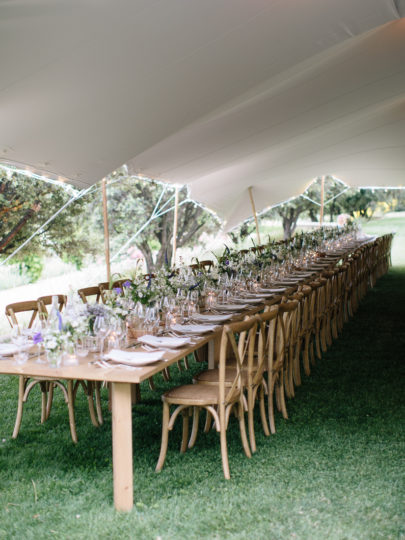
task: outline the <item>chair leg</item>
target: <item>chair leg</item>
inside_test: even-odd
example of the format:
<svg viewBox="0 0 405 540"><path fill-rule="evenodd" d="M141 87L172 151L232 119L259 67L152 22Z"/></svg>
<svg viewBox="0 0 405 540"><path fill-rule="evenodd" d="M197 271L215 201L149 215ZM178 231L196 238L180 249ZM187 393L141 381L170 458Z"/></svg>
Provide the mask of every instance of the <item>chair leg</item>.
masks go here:
<svg viewBox="0 0 405 540"><path fill-rule="evenodd" d="M306 334L305 337L303 351L303 363L304 371L305 375L309 376L310 374L310 369L309 352L310 338L310 334Z"/></svg>
<svg viewBox="0 0 405 540"><path fill-rule="evenodd" d="M71 436L74 443L78 442L76 430L74 410L73 386L73 381L68 379L67 383L68 403L69 420Z"/></svg>
<svg viewBox="0 0 405 540"><path fill-rule="evenodd" d="M264 385L262 384L259 391L260 392L259 397L259 402L261 419L263 431L266 437L270 435L266 414L265 405L265 399L264 397L265 393L264 389Z"/></svg>
<svg viewBox="0 0 405 540"><path fill-rule="evenodd" d="M206 411L206 418L204 428L204 433L208 433L210 431L211 427L212 416L210 412L207 409Z"/></svg>
<svg viewBox="0 0 405 540"><path fill-rule="evenodd" d="M169 420L170 412L169 405L165 402L163 402L163 408L162 431L162 436L160 453L156 467L155 472L159 472L162 470L165 460L167 452L169 431Z"/></svg>
<svg viewBox="0 0 405 540"><path fill-rule="evenodd" d="M22 419L23 411L23 400L25 388L26 378L20 374L19 379L18 402L17 410L17 414L14 428L12 438L15 439L18 435Z"/></svg>
<svg viewBox="0 0 405 540"><path fill-rule="evenodd" d="M163 369L162 374L164 381L167 382L171 380L171 376L170 374L169 367Z"/></svg>
<svg viewBox="0 0 405 540"><path fill-rule="evenodd" d="M99 425L103 425L103 417L101 405L101 397L100 392L101 382L99 381L95 381L95 389L94 387L95 392L96 410L97 414L97 418Z"/></svg>
<svg viewBox="0 0 405 540"><path fill-rule="evenodd" d="M199 423L200 409L199 407L193 407L193 421L192 430L190 438L188 445L188 448L193 448L195 444L197 438L198 432Z"/></svg>
<svg viewBox="0 0 405 540"><path fill-rule="evenodd" d="M182 438L180 453L185 453L187 449L189 434L189 410L185 408L182 412L183 421Z"/></svg>
<svg viewBox="0 0 405 540"><path fill-rule="evenodd" d="M296 386L300 386L302 383L301 379L300 364L300 355L302 342L301 339L297 343L294 357L293 376L294 382Z"/></svg>
<svg viewBox="0 0 405 540"><path fill-rule="evenodd" d="M149 387L151 391L155 391L156 389L154 381L153 376L148 378Z"/></svg>
<svg viewBox="0 0 405 540"><path fill-rule="evenodd" d="M54 386L53 382L49 382L48 391L47 401L46 410L46 419L48 419L50 415L53 402Z"/></svg>
<svg viewBox="0 0 405 540"><path fill-rule="evenodd" d="M288 415L286 407L285 397L284 390L283 372L281 371L279 380L277 386L278 398L279 396L280 409L284 419L288 419Z"/></svg>
<svg viewBox="0 0 405 540"><path fill-rule="evenodd" d="M242 444L245 454L249 458L251 458L251 452L249 447L249 443L247 437L245 424L244 409L243 405L239 402L237 406L238 408L238 414L240 431ZM226 459L228 463L228 457L226 439L226 428L225 431L225 437L226 455ZM221 440L221 454L222 452L222 438ZM228 475L229 473L229 463L228 465ZM225 473L225 468L224 471Z"/></svg>
<svg viewBox="0 0 405 540"><path fill-rule="evenodd" d="M230 475L228 457L227 445L226 434L226 428L221 422L220 432L220 436L221 456L224 476L228 481L230 479Z"/></svg>
<svg viewBox="0 0 405 540"><path fill-rule="evenodd" d="M94 386L92 381L87 381L86 390L89 412L92 424L96 427L99 427L99 423L98 423L95 411L93 398L93 394Z"/></svg>
<svg viewBox="0 0 405 540"><path fill-rule="evenodd" d="M269 379L269 384L268 405L268 412L270 428L271 433L274 434L276 433L275 425L274 412L274 386L273 382Z"/></svg>
<svg viewBox="0 0 405 540"><path fill-rule="evenodd" d="M41 397L41 424L43 424L47 419L47 382L44 381L40 383Z"/></svg>
<svg viewBox="0 0 405 540"><path fill-rule="evenodd" d="M252 453L256 452L256 447L254 427L254 398L252 389L248 387L248 427L250 446Z"/></svg>

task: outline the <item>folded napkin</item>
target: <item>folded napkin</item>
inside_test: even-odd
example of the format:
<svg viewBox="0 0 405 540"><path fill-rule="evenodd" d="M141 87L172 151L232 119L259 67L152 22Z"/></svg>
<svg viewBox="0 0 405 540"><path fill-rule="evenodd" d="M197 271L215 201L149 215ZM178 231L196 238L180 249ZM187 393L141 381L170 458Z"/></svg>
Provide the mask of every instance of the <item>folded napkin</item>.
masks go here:
<svg viewBox="0 0 405 540"><path fill-rule="evenodd" d="M160 337L152 335L145 335L138 338L138 342L154 347L175 348L179 348L184 347L190 344L190 339L186 338L168 337Z"/></svg>
<svg viewBox="0 0 405 540"><path fill-rule="evenodd" d="M6 356L10 356L19 352L20 351L25 351L31 348L32 344L31 343L26 345L22 347L19 347L11 343L0 343L0 355Z"/></svg>
<svg viewBox="0 0 405 540"><path fill-rule="evenodd" d="M140 367L148 365L154 363L163 359L164 352L160 351L152 352L143 352L139 351L133 352L116 349L112 349L111 351L104 356L104 358L113 362L124 364L131 366Z"/></svg>
<svg viewBox="0 0 405 540"><path fill-rule="evenodd" d="M255 296L244 296L246 297L236 298L233 299L235 303L240 303L257 304L262 302L265 300L261 297L259 298Z"/></svg>
<svg viewBox="0 0 405 540"><path fill-rule="evenodd" d="M233 316L228 314L223 315L211 314L200 314L196 314L191 317L195 321L203 322L207 321L208 322L219 323L224 322L228 320Z"/></svg>
<svg viewBox="0 0 405 540"><path fill-rule="evenodd" d="M202 334L214 331L218 328L216 325L201 325L195 324L183 325L177 324L170 327L175 332L186 334L188 333L193 334Z"/></svg>
<svg viewBox="0 0 405 540"><path fill-rule="evenodd" d="M260 292L277 293L281 293L285 291L287 289L285 288L264 288L260 289Z"/></svg>
<svg viewBox="0 0 405 540"><path fill-rule="evenodd" d="M218 309L220 311L240 311L249 307L247 304L218 304L214 306L214 309Z"/></svg>

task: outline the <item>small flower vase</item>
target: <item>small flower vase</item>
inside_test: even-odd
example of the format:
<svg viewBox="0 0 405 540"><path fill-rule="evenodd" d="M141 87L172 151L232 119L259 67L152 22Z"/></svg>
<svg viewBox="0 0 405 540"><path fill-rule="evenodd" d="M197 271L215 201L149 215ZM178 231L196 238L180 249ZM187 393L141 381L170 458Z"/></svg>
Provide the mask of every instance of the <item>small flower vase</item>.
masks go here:
<svg viewBox="0 0 405 540"><path fill-rule="evenodd" d="M62 352L59 348L54 350L47 350L46 353L47 360L49 367L53 368L57 368L60 367L62 360Z"/></svg>
<svg viewBox="0 0 405 540"><path fill-rule="evenodd" d="M75 366L79 364L77 357L75 353L74 343L70 342L69 342L65 345L63 355L63 365L66 366Z"/></svg>

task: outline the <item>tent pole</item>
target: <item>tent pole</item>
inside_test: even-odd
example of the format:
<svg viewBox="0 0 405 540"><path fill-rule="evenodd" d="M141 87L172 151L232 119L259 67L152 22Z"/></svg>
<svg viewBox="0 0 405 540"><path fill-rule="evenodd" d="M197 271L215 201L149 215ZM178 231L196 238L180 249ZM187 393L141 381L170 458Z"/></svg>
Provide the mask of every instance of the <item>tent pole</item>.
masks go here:
<svg viewBox="0 0 405 540"><path fill-rule="evenodd" d="M105 177L102 181L102 192L103 210L104 232L105 253L107 280L109 282L111 278L110 257L109 229L108 222L107 196L106 191L106 180Z"/></svg>
<svg viewBox="0 0 405 540"><path fill-rule="evenodd" d="M322 176L321 179L321 197L320 216L320 226L324 225L323 224L324 216L324 198L325 180L325 176Z"/></svg>
<svg viewBox="0 0 405 540"><path fill-rule="evenodd" d="M261 243L257 214L255 207L255 205L252 192L252 187L251 185L248 189L251 203L253 213L255 221L257 238L258 245L262 244Z"/></svg>
<svg viewBox="0 0 405 540"><path fill-rule="evenodd" d="M174 212L173 233L173 238L172 243L173 249L172 262L172 266L175 267L176 263L176 258L177 240L178 218L178 211L179 193L179 189L177 185L175 188L175 199Z"/></svg>

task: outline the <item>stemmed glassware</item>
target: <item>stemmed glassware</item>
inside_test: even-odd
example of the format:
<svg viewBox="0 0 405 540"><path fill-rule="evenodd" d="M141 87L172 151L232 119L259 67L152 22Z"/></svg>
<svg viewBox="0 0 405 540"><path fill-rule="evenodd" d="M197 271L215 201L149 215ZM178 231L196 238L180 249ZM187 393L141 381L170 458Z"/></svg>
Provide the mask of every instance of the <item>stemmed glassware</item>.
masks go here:
<svg viewBox="0 0 405 540"><path fill-rule="evenodd" d="M98 315L95 319L93 329L98 341L98 342L101 357L104 351L104 342L107 335L109 331L108 323L107 322L106 317L102 316L103 315Z"/></svg>

